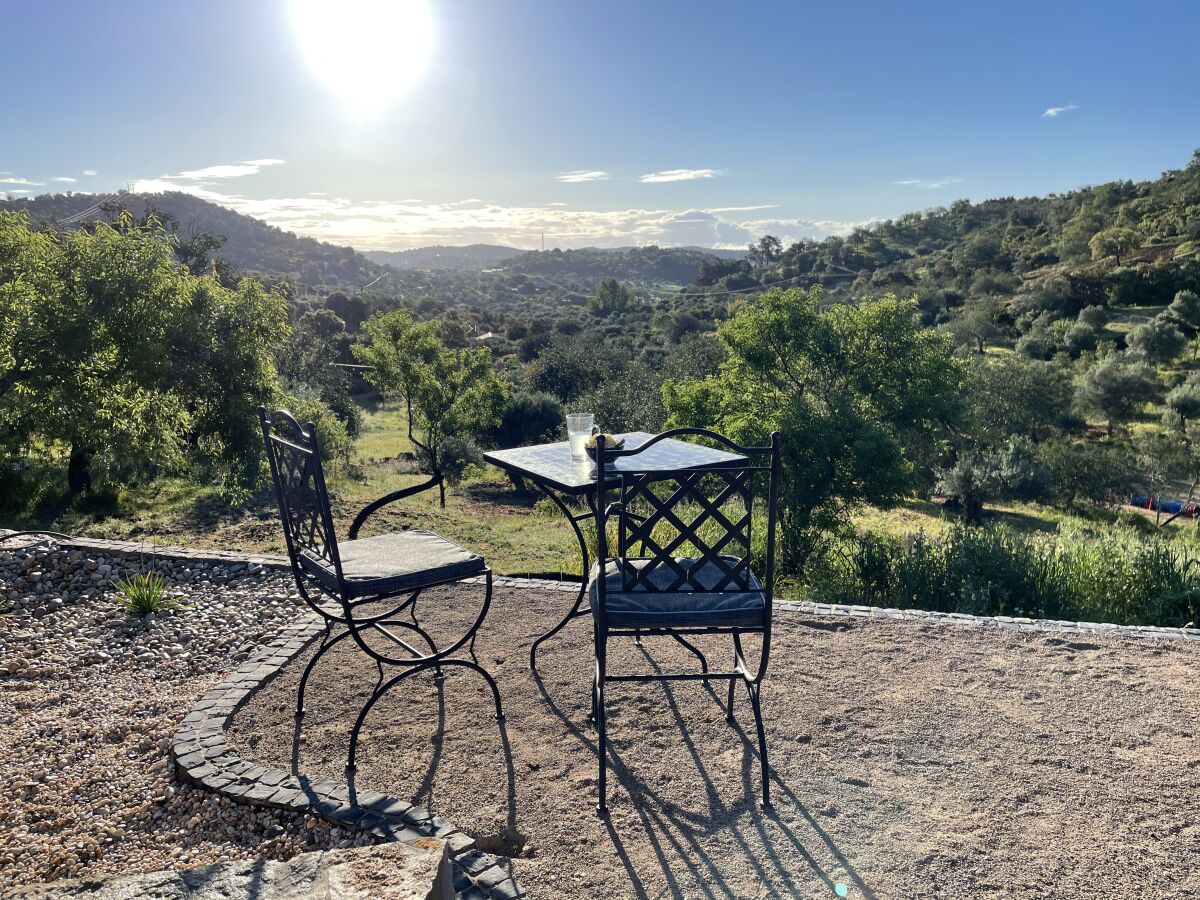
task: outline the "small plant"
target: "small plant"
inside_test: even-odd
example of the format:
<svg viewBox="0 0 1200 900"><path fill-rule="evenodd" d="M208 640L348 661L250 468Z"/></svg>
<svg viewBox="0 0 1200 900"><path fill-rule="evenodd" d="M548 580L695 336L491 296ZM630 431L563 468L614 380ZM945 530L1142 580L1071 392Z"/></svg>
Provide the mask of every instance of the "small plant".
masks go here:
<svg viewBox="0 0 1200 900"><path fill-rule="evenodd" d="M118 593L118 598L129 615L142 616L177 608L177 602L167 594L168 582L163 576L153 572L144 572L139 574L118 579L114 583Z"/></svg>

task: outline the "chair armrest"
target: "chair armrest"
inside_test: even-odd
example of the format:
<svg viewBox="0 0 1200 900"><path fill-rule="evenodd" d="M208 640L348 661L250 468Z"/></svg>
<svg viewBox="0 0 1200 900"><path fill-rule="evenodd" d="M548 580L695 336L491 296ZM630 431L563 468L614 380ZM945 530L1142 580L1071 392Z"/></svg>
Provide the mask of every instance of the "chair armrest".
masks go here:
<svg viewBox="0 0 1200 900"><path fill-rule="evenodd" d="M441 476L433 476L426 482L404 488L386 495L370 503L359 512L349 529L348 538L352 540L356 539L359 531L368 517L383 507L392 503L420 493L440 484L443 480Z"/></svg>

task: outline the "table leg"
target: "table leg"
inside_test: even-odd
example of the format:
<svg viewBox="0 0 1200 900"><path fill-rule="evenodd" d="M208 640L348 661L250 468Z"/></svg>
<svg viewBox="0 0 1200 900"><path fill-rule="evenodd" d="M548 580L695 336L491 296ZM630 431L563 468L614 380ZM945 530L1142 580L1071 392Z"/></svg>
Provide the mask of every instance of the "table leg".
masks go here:
<svg viewBox="0 0 1200 900"><path fill-rule="evenodd" d="M580 522L595 518L595 512L593 494L586 495L590 511L579 514L573 513L564 500L549 486L539 481L534 481L540 491L552 500L569 522L579 543L582 563L581 583L578 594L570 611L551 629L537 638L531 645L529 667L536 673L536 654L540 644L556 634L573 619L590 614L590 607L582 608L587 589L587 581L590 570L590 557L586 538L580 526Z"/></svg>

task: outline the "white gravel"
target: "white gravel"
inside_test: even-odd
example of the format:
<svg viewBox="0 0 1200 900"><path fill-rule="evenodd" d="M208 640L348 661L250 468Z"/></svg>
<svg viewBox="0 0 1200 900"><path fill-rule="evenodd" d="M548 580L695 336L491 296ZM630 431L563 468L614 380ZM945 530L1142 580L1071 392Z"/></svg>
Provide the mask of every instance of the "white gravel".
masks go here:
<svg viewBox="0 0 1200 900"><path fill-rule="evenodd" d="M191 707L216 681L298 614L299 599L289 577L254 566L215 566L188 561L110 557L43 546L23 550L0 546L0 884L11 885L64 878L190 867L218 861L258 857L285 858L305 850L371 842L309 817L240 805L175 781L167 751L172 733ZM152 568L169 578L179 609L139 619L130 617L116 598L113 579Z"/></svg>

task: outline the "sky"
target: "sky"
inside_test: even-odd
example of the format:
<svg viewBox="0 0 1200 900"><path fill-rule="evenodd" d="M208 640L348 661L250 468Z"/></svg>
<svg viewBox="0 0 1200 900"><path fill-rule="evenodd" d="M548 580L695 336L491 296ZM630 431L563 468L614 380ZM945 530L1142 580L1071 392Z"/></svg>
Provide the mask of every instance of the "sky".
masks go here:
<svg viewBox="0 0 1200 900"><path fill-rule="evenodd" d="M790 240L841 233L878 219L967 199L1045 194L1115 179L1146 179L1185 164L1200 145L1200 72L1194 64L1200 2L860 2L564 2L560 0L117 0L103 2L0 2L6 89L0 99L0 192L24 197L49 191L185 190L295 232L367 250L475 243L555 247L657 245L740 247L768 232Z"/></svg>

